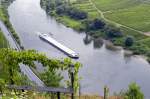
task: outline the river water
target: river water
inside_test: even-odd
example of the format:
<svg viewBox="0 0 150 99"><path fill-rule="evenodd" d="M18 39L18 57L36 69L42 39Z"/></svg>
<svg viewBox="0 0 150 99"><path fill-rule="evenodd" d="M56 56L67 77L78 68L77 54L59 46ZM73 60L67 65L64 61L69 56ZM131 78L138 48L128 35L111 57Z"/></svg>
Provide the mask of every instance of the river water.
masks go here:
<svg viewBox="0 0 150 99"><path fill-rule="evenodd" d="M144 93L147 98L150 98L150 85L149 87L150 81L150 66L145 60L138 56L126 57L124 57L123 50L117 51L112 51L105 48L105 45L99 46L95 42L85 43L84 41L86 37L87 36L83 33L79 33L56 22L54 18L51 17L46 15L45 11L40 7L40 0L16 0L10 5L8 9L10 17L10 19L14 27L21 39L22 44L24 45L26 49L35 49L46 54L47 56L57 58L63 58L67 57L67 56L57 49L41 40L39 38L36 32L38 31L44 33L51 33L53 37L63 44L72 49L80 54L80 58L76 61L82 62L83 66L80 70L79 76L83 78L80 80L81 86L81 93L84 94L92 94L103 95L103 88L106 84L109 88L112 95L113 92L118 92L122 89L123 89L127 88L129 83L134 82L141 86L141 89Z"/></svg>

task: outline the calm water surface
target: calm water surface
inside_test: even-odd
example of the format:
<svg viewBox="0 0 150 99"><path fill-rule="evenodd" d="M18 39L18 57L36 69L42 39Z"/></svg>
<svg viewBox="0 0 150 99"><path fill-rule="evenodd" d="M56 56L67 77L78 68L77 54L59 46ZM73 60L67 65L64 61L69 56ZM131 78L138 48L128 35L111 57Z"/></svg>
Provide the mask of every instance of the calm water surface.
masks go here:
<svg viewBox="0 0 150 99"><path fill-rule="evenodd" d="M97 44L96 44L92 42L88 44L85 44L84 40L87 36L83 33L79 33L58 23L52 18L47 16L45 12L40 6L40 0L17 0L11 4L8 10L9 10L10 19L16 30L21 39L22 43L25 47L27 49L35 49L41 52L46 53L47 56L52 57L59 58L63 58L67 57L66 55L52 46L46 43L39 39L38 35L35 33L38 31L44 33L52 33L53 38L57 39L58 41L72 49L80 54L80 59L76 61L82 62L83 66L81 69L79 74L82 78L81 83L81 93L84 94L94 94L103 95L103 89L104 85L107 85L110 89L111 93L120 91L121 89L126 88L130 82L137 82L140 86L146 97L150 99L150 65L143 59L139 57L135 57L125 58L123 53L124 51L123 50L119 51L111 51L106 49L104 44L99 48L95 48Z"/></svg>

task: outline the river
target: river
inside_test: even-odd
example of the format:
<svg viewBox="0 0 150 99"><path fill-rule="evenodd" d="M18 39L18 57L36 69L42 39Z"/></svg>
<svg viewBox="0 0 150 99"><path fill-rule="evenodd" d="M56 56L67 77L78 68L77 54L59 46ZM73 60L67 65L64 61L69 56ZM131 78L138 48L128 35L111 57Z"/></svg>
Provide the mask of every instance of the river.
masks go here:
<svg viewBox="0 0 150 99"><path fill-rule="evenodd" d="M150 98L150 93L149 95L150 88L149 83L150 85L150 65L145 60L138 56L126 57L124 57L124 52L123 50L117 51L113 51L106 49L104 45L97 47L95 43L93 42L88 43L90 44L85 44L84 40L86 36L85 33L79 33L69 28L68 28L61 24L56 22L54 18L51 17L46 15L45 11L40 7L40 0L16 0L10 5L8 9L11 21L20 38L23 45L26 49L35 49L43 53L50 57L57 58L61 59L67 57L67 56L57 49L41 40L39 38L36 32L38 31L44 33L52 33L53 38L70 48L79 53L80 57L77 61L82 62L83 66L80 70L79 74L82 79L80 80L81 86L81 93L84 94L92 94L103 95L103 89L106 84L109 88L112 95L113 92L118 92L122 89L123 89L127 88L129 83L134 82L135 82L140 86L146 97L146 98Z"/></svg>

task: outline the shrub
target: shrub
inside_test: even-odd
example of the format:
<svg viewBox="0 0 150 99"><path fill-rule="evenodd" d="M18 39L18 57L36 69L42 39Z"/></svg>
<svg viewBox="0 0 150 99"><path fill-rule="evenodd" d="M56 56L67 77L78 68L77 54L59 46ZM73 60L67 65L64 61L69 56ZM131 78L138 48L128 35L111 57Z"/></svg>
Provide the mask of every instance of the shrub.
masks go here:
<svg viewBox="0 0 150 99"><path fill-rule="evenodd" d="M71 18L75 19L80 20L86 19L88 16L88 14L86 12L73 8L69 8L67 9L67 13Z"/></svg>
<svg viewBox="0 0 150 99"><path fill-rule="evenodd" d="M90 23L89 28L93 30L103 29L105 26L105 22L101 21L103 20L97 19L95 19Z"/></svg>
<svg viewBox="0 0 150 99"><path fill-rule="evenodd" d="M63 4L62 0L55 0L56 7L60 6L64 5Z"/></svg>
<svg viewBox="0 0 150 99"><path fill-rule="evenodd" d="M125 46L132 46L134 42L134 38L132 36L128 36L127 38L126 36L125 42Z"/></svg>
<svg viewBox="0 0 150 99"><path fill-rule="evenodd" d="M143 94L140 90L140 87L135 83L131 83L133 84L130 84L128 89L125 93L125 99L144 99L144 95Z"/></svg>
<svg viewBox="0 0 150 99"><path fill-rule="evenodd" d="M120 28L115 27L107 26L105 29L108 39L109 38L122 37L123 35L122 30L121 32Z"/></svg>
<svg viewBox="0 0 150 99"><path fill-rule="evenodd" d="M60 83L63 78L61 75L56 73L56 72L47 71L45 72L40 74L40 76L46 85L47 86L48 86L51 87L49 86L54 87L59 87L60 85Z"/></svg>
<svg viewBox="0 0 150 99"><path fill-rule="evenodd" d="M56 13L59 15L67 13L66 12L66 7L65 6L61 6L56 8Z"/></svg>

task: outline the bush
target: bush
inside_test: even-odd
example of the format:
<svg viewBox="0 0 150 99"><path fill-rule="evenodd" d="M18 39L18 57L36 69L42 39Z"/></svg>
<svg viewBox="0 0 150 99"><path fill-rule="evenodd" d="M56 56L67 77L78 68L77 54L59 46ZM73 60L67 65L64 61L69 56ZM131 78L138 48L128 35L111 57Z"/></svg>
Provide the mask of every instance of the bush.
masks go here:
<svg viewBox="0 0 150 99"><path fill-rule="evenodd" d="M66 12L66 7L65 6L61 6L56 8L56 13L59 15L67 13Z"/></svg>
<svg viewBox="0 0 150 99"><path fill-rule="evenodd" d="M105 30L107 34L108 39L109 38L122 37L123 35L122 30L121 32L120 28L108 26L105 28Z"/></svg>
<svg viewBox="0 0 150 99"><path fill-rule="evenodd" d="M75 19L80 20L86 19L88 16L88 14L86 12L73 8L69 8L67 9L67 13L71 18Z"/></svg>
<svg viewBox="0 0 150 99"><path fill-rule="evenodd" d="M104 29L105 25L106 25L105 22L101 21L103 20L98 19L94 19L89 25L89 28L92 30Z"/></svg>
<svg viewBox="0 0 150 99"><path fill-rule="evenodd" d="M43 80L46 85L46 86L53 87L59 87L60 85L60 83L63 78L61 75L56 73L56 72L47 71L45 72L40 74L41 79Z"/></svg>
<svg viewBox="0 0 150 99"><path fill-rule="evenodd" d="M127 38L126 36L125 42L125 46L132 46L134 42L134 38L132 36L128 36Z"/></svg>
<svg viewBox="0 0 150 99"><path fill-rule="evenodd" d="M55 3L56 7L60 6L64 5L63 4L62 0L55 0Z"/></svg>
<svg viewBox="0 0 150 99"><path fill-rule="evenodd" d="M140 87L135 83L131 83L133 84L130 84L128 89L125 93L125 99L144 99L144 95L143 94L140 90Z"/></svg>

